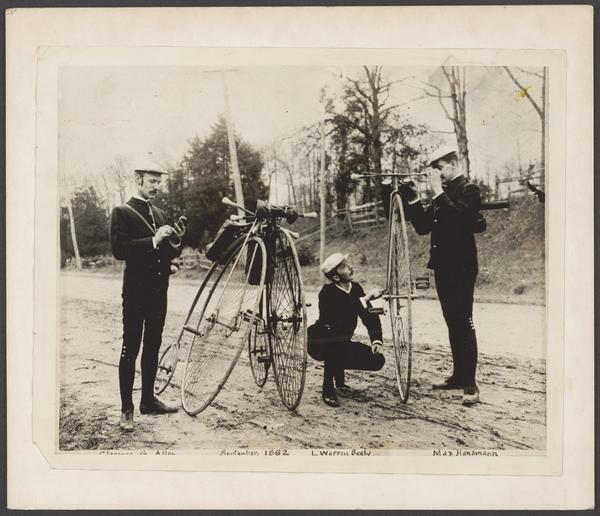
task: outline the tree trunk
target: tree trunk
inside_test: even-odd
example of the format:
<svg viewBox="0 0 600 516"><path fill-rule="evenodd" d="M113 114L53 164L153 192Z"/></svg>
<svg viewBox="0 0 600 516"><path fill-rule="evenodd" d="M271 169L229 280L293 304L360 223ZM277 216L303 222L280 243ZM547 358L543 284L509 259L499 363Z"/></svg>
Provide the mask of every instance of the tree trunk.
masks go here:
<svg viewBox="0 0 600 516"><path fill-rule="evenodd" d="M322 265L325 259L326 219L326 198L325 175L325 137L324 124L323 120L320 124L321 146L320 175L320 264Z"/></svg>
<svg viewBox="0 0 600 516"><path fill-rule="evenodd" d="M468 142L466 120L466 79L465 68L453 67L446 68L442 66L443 71L449 84L452 104L453 116L451 116L447 113L448 118L452 121L454 127L460 159L463 165L464 173L468 179L470 176L470 161L468 147Z"/></svg>
<svg viewBox="0 0 600 516"><path fill-rule="evenodd" d="M511 79L518 88L519 94L527 98L530 102L539 116L541 125L541 146L540 165L542 173L545 175L546 154L546 125L547 83L547 75L548 71L547 67L544 67L541 78L542 80L542 84L541 107L532 97L527 88L524 87L511 71L509 67L505 66L503 67ZM533 74L539 77L539 75Z"/></svg>
<svg viewBox="0 0 600 516"><path fill-rule="evenodd" d="M82 264L80 256L79 251L76 235L75 222L73 213L71 200L70 195L67 201L67 209L69 217L70 226L70 230L75 257L77 270L82 270Z"/></svg>

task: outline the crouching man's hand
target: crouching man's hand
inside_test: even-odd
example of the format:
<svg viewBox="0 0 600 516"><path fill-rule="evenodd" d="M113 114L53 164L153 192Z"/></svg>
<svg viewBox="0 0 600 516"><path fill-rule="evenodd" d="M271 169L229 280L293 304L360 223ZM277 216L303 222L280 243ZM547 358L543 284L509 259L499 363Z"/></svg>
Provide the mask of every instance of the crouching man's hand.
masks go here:
<svg viewBox="0 0 600 516"><path fill-rule="evenodd" d="M383 345L381 341L376 340L371 343L371 347L373 355L374 354L382 354Z"/></svg>
<svg viewBox="0 0 600 516"><path fill-rule="evenodd" d="M379 298L383 295L384 291L385 290L377 287L372 289L367 293L365 297L366 301L369 301L374 300Z"/></svg>

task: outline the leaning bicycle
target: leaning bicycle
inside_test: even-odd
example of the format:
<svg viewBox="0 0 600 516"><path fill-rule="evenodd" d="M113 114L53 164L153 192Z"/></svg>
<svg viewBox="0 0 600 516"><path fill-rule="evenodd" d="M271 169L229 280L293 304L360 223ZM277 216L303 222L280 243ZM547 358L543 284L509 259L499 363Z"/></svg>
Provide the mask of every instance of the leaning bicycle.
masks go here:
<svg viewBox="0 0 600 516"><path fill-rule="evenodd" d="M182 331L189 339L181 390L182 406L189 415L196 415L208 407L225 385L243 350L247 346L252 375L258 386L264 385L271 368L282 403L291 411L299 405L303 393L307 358L306 343L306 308L299 261L293 241L297 234L279 225L282 219L292 222L299 216L316 218L316 214L298 214L290 207L272 206L259 200L255 214L224 197L223 204L244 210L247 215L230 217L239 227L239 236L223 249L202 291L194 302Z"/></svg>

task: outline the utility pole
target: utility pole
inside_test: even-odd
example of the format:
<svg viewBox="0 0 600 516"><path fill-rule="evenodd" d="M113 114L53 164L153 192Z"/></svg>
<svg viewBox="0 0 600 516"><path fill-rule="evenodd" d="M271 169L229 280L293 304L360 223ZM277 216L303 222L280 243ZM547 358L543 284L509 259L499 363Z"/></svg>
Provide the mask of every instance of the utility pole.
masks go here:
<svg viewBox="0 0 600 516"><path fill-rule="evenodd" d="M235 137L233 123L230 110L229 99L225 70L223 69L221 73L223 88L226 124L227 128L229 148L234 186L236 199L236 203L244 207L244 200L241 179L237 157ZM244 214L243 210L238 209L239 216Z"/></svg>
<svg viewBox="0 0 600 516"><path fill-rule="evenodd" d="M64 189L63 195L63 199L66 205L69 218L70 233L75 257L76 266L78 270L82 269L81 257L80 257L76 234L75 221L72 206L72 193L73 189L72 178L67 179L65 162L66 158L64 149L59 148L59 176L61 179L61 189Z"/></svg>
<svg viewBox="0 0 600 516"><path fill-rule="evenodd" d="M320 175L320 264L322 265L325 259L325 248L326 230L325 226L326 222L326 212L325 199L326 195L325 174L325 136L324 121L320 121L321 152Z"/></svg>

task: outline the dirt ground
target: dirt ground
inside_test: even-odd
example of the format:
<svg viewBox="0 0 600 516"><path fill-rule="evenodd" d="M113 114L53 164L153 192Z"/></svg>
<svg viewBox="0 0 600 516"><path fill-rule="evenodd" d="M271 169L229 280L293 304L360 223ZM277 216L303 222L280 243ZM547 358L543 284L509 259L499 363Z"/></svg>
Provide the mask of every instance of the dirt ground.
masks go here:
<svg viewBox="0 0 600 516"><path fill-rule="evenodd" d="M281 404L272 376L261 390L254 384L245 352L241 357L228 382L212 405L196 417L191 417L183 411L165 416L140 415L136 408L134 433L121 433L118 424L120 406L117 371L121 340L120 276L62 273L62 290L60 362L60 423L59 444L61 450L148 449L176 449L180 450L248 448L362 448L417 449L452 448L500 450L544 450L546 443L546 405L544 324L545 310L543 306L512 304L476 304L474 314L479 343L478 379L483 403L470 408L461 406L461 391L431 391L431 383L444 377L452 367L445 327L437 302L422 299L415 304L413 333L414 349L412 393L407 405L400 402L395 381L391 341L385 341L386 366L376 373L347 371L347 382L355 389L352 395L340 398L341 408L329 408L321 400L322 365L309 358L303 399L297 410L291 413ZM174 342L197 287L189 281L174 279L169 290L169 310L162 343ZM173 382L160 397L168 403L179 404L180 363ZM307 289L310 323L316 319L317 289ZM134 403L139 403L139 376L134 393ZM389 322L384 318L384 337L389 334ZM359 336L367 333L359 324Z"/></svg>

